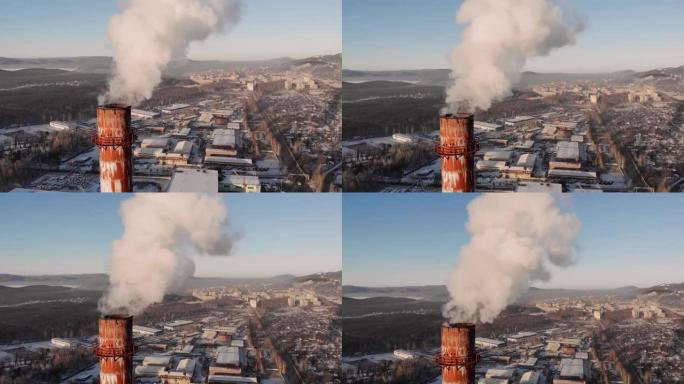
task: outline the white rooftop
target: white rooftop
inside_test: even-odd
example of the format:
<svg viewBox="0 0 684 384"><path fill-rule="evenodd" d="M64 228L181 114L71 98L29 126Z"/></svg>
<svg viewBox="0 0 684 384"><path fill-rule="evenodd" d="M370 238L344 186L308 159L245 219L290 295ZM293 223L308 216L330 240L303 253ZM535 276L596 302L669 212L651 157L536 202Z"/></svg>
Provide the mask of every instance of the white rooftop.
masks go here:
<svg viewBox="0 0 684 384"><path fill-rule="evenodd" d="M556 150L556 159L561 160L569 160L577 162L579 161L579 143L572 141L562 141L557 143Z"/></svg>
<svg viewBox="0 0 684 384"><path fill-rule="evenodd" d="M219 347L217 351L217 356L216 363L220 365L240 365L240 356L238 347L223 347Z"/></svg>
<svg viewBox="0 0 684 384"><path fill-rule="evenodd" d="M214 170L196 169L177 169L174 174L167 192L184 192L207 193L218 193L218 171Z"/></svg>
<svg viewBox="0 0 684 384"><path fill-rule="evenodd" d="M230 376L224 375L209 375L208 383L233 383L237 384L244 383L258 383L257 379L253 377Z"/></svg>
<svg viewBox="0 0 684 384"><path fill-rule="evenodd" d="M535 117L529 116L517 116L513 118L511 118L506 120L507 123L511 123L511 124L528 121L534 119L535 119Z"/></svg>
<svg viewBox="0 0 684 384"><path fill-rule="evenodd" d="M260 180L258 176L238 175L228 175L224 180L224 184L228 184L241 186L246 185L254 185L252 186L260 185Z"/></svg>
<svg viewBox="0 0 684 384"><path fill-rule="evenodd" d="M584 378L584 363L582 359L578 359L562 358L560 366L560 374L561 378Z"/></svg>
<svg viewBox="0 0 684 384"><path fill-rule="evenodd" d="M236 134L235 130L229 129L219 129L214 131L212 145L219 147L236 147Z"/></svg>

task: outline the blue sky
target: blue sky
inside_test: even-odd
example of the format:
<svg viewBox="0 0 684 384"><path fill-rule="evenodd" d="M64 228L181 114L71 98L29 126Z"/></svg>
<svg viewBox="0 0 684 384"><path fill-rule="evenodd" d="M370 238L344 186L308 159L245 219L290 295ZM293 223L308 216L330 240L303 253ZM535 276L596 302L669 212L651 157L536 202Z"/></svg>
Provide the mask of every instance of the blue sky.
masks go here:
<svg viewBox="0 0 684 384"><path fill-rule="evenodd" d="M335 54L341 52L342 39L341 32L341 0L244 0L245 6L242 22L229 34L209 38L205 43L192 45L188 56L195 60L214 59L241 60L264 59L288 56L297 58L321 54ZM0 5L0 57L48 57L112 55L107 46L106 29L109 18L120 10L116 0L1 0Z"/></svg>
<svg viewBox="0 0 684 384"><path fill-rule="evenodd" d="M229 213L230 228L242 235L235 255L225 258L196 257L197 276L256 277L289 273L300 274L341 270L341 196L334 194L235 195L224 196ZM111 242L121 237L123 231L118 213L120 203L126 196L87 194L8 194L0 198L0 208L3 218L0 222L0 273L23 274L52 274L105 272L111 251Z"/></svg>
<svg viewBox="0 0 684 384"><path fill-rule="evenodd" d="M684 65L684 53L682 41L684 34L684 24L680 21L684 12L684 0L563 0L576 8L578 14L586 21L587 28L578 38L577 45L556 51L549 57L534 60L528 63L528 70L544 72L586 72L609 71L628 69L641 70L659 67ZM448 68L448 54L460 41L461 29L455 22L455 16L461 0L343 0L344 67L348 69L371 70L419 69L428 68Z"/></svg>
<svg viewBox="0 0 684 384"><path fill-rule="evenodd" d="M404 195L346 194L343 198L343 279L345 284L371 286L396 286L444 284L458 257L459 249L469 241L464 226L467 219L465 207L474 196L460 195L422 194ZM565 269L552 268L553 278L549 283L535 285L542 287L573 288L610 288L628 285L647 286L664 283L684 283L684 252L679 241L684 227L684 198L676 194L649 195L631 194L576 194L562 196L561 206L563 210L576 214L582 224L578 240L581 253L578 264ZM516 195L510 194L513 204Z"/></svg>

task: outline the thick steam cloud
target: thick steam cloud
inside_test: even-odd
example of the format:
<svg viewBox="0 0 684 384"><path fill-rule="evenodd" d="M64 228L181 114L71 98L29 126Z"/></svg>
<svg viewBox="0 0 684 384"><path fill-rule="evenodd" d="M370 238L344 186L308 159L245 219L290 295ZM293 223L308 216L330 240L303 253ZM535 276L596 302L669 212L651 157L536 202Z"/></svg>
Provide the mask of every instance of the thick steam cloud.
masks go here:
<svg viewBox="0 0 684 384"><path fill-rule="evenodd" d="M547 261L557 266L568 266L574 263L577 253L575 239L580 227L580 222L573 214L562 212L550 194L521 194L515 195L489 194L476 198L467 207L469 217L466 228L471 237L469 243L461 249L459 258L449 278L447 286L451 299L443 308L444 315L450 323L465 322L492 322L502 310L514 302L536 281L548 281L551 276L545 265Z"/></svg>
<svg viewBox="0 0 684 384"><path fill-rule="evenodd" d="M122 202L120 210L124 231L122 238L114 242L110 274L110 288L99 302L100 310L103 314L124 313L135 315L140 314L151 304L161 302L167 292L171 292L181 289L188 278L194 275L195 267L193 259L194 255L219 256L229 256L235 241L225 228L228 218L227 209L219 198L196 194L141 195Z"/></svg>
<svg viewBox="0 0 684 384"><path fill-rule="evenodd" d="M239 23L242 5L241 0L122 0L123 12L112 17L109 23L108 31L109 41L114 53L114 75L109 81L109 88L106 94L100 96L99 103L122 103L134 106L151 97L154 89L162 81L162 73L172 59L184 57L191 42L202 41L215 33Z"/></svg>
<svg viewBox="0 0 684 384"><path fill-rule="evenodd" d="M583 28L583 23L571 9L563 9L552 0L465 0L457 14L457 22L465 26L462 40L451 56L453 82L447 89L447 112L473 112L477 109L487 110L494 100L499 100L511 95L513 86L519 81L525 65L530 58L547 55L554 49L575 43L576 36Z"/></svg>

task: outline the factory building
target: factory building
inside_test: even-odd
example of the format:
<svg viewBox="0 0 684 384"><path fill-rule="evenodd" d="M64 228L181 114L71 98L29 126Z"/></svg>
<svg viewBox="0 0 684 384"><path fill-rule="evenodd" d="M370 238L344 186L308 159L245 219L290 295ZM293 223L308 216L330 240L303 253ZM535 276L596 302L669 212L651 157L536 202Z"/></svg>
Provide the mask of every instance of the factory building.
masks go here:
<svg viewBox="0 0 684 384"><path fill-rule="evenodd" d="M214 170L198 169L176 169L172 177L168 190L168 192L180 192L211 193L217 193L219 189L218 176L218 171Z"/></svg>
<svg viewBox="0 0 684 384"><path fill-rule="evenodd" d="M169 139L167 138L146 138L148 139L144 139L141 143L141 148L156 148L165 149L168 147L169 143Z"/></svg>
<svg viewBox="0 0 684 384"><path fill-rule="evenodd" d="M505 170L508 166L505 161L481 160L476 163L476 168L478 171L485 172L499 171L500 172Z"/></svg>
<svg viewBox="0 0 684 384"><path fill-rule="evenodd" d="M257 193L261 193L261 185L260 180L258 176L240 175L231 175L224 177L220 184L220 192L236 192Z"/></svg>
<svg viewBox="0 0 684 384"><path fill-rule="evenodd" d="M518 332L518 333L511 335L508 336L507 339L508 342L517 343L529 340L530 339L537 336L537 333L533 332Z"/></svg>
<svg viewBox="0 0 684 384"><path fill-rule="evenodd" d="M539 384L540 376L539 372L529 371L522 374L520 381L520 384Z"/></svg>
<svg viewBox="0 0 684 384"><path fill-rule="evenodd" d="M506 343L505 341L481 337L476 337L475 342L476 346L483 348L496 348L504 346Z"/></svg>
<svg viewBox="0 0 684 384"><path fill-rule="evenodd" d="M164 329L170 331L179 332L186 331L190 331L194 330L195 326L193 321L187 320L177 320L164 324Z"/></svg>
<svg viewBox="0 0 684 384"><path fill-rule="evenodd" d="M209 375L207 383L212 384L235 384L254 383L258 383L257 378L251 377L231 376L213 375Z"/></svg>
<svg viewBox="0 0 684 384"><path fill-rule="evenodd" d="M242 367L244 359L243 354L241 349L237 347L222 346L217 349L216 360L209 368L209 376L228 375L228 376L232 375L239 376L242 372Z"/></svg>
<svg viewBox="0 0 684 384"><path fill-rule="evenodd" d="M176 145L173 151L173 153L180 154L185 156L189 156L192 152L193 147L193 143L190 141L179 141Z"/></svg>
<svg viewBox="0 0 684 384"><path fill-rule="evenodd" d="M508 162L510 161L512 156L512 152L510 151L489 151L484 154L484 160L489 161L499 161Z"/></svg>
<svg viewBox="0 0 684 384"><path fill-rule="evenodd" d="M511 381L515 373L515 369L503 368L492 368L487 370L485 374L485 378L490 379L499 379L504 380L507 382Z"/></svg>
<svg viewBox="0 0 684 384"><path fill-rule="evenodd" d="M192 106L191 106L187 104L172 104L172 105L165 107L162 108L161 111L164 114L177 114L189 112L192 110Z"/></svg>
<svg viewBox="0 0 684 384"><path fill-rule="evenodd" d="M518 116L513 118L505 120L505 126L511 128L517 129L534 128L537 126L538 119L534 117L530 116Z"/></svg>
<svg viewBox="0 0 684 384"><path fill-rule="evenodd" d="M232 157L219 156L215 155L209 155L205 157L204 162L208 165L220 166L238 168L253 168L253 163L252 159Z"/></svg>
<svg viewBox="0 0 684 384"><path fill-rule="evenodd" d="M666 317L665 312L657 305L653 304L647 307L637 305L632 308L632 318L640 318L647 319L659 317L658 318Z"/></svg>
<svg viewBox="0 0 684 384"><path fill-rule="evenodd" d="M134 325L132 329L132 330L135 335L146 336L156 336L161 334L162 330L154 328L147 327L136 325Z"/></svg>
<svg viewBox="0 0 684 384"><path fill-rule="evenodd" d="M477 133L494 132L499 131L503 128L500 124L484 122L480 121L475 121L474 124L475 132Z"/></svg>
<svg viewBox="0 0 684 384"><path fill-rule="evenodd" d="M131 112L132 117L138 119L144 119L142 120L152 119L160 117L161 114L157 112L138 109L132 109Z"/></svg>
<svg viewBox="0 0 684 384"><path fill-rule="evenodd" d="M580 359L568 358L562 358L560 366L560 373L559 378L562 380L570 380L583 381L587 379L588 371L584 360ZM556 382L554 379L554 383Z"/></svg>

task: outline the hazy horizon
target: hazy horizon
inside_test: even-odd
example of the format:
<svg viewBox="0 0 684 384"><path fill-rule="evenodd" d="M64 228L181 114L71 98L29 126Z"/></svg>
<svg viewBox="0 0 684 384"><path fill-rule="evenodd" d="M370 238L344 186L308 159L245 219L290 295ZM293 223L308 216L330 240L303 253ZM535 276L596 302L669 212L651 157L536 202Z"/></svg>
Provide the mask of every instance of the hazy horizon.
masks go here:
<svg viewBox="0 0 684 384"><path fill-rule="evenodd" d="M250 61L258 62L275 60L280 59L291 59L295 60L321 56L331 56L340 55L341 51L336 53L323 53L306 56L297 57L289 56L284 56L272 57L263 59L245 60L215 59L209 59L197 60L188 58L186 59L175 59L170 62L187 61L193 61L197 62L208 61L237 62L252 62ZM71 56L46 56L24 57L12 57L0 55L0 58L8 59L25 60L58 59L70 59L93 58L113 58L113 56L105 55L93 55Z"/></svg>
<svg viewBox="0 0 684 384"><path fill-rule="evenodd" d="M680 65L665 67L659 67L647 68L638 70L629 68L610 71L599 71L591 72L593 71L581 72L547 72L526 70L522 73L549 74L576 74L580 75L595 74L607 74L625 72L643 72L653 70L684 67L684 62ZM451 69L446 67L424 68L412 68L390 69L384 69L369 70L353 68L346 68L345 66L344 71L351 71L371 73L374 72L392 72L415 71L451 71Z"/></svg>
<svg viewBox="0 0 684 384"><path fill-rule="evenodd" d="M619 285L607 287L573 287L547 286L541 287L537 285L532 285L529 289L552 290L587 291L592 291L596 290L603 291L607 291L630 287L635 287L640 289L644 289L664 285L680 284L684 283L684 277L682 281L658 283L651 285L643 286L632 284ZM395 286L384 286L380 285L376 286L370 285L342 284L343 287L348 287L352 286L354 287L378 289L385 288L389 289L412 288L441 287L447 284L433 284L417 285Z"/></svg>
<svg viewBox="0 0 684 384"><path fill-rule="evenodd" d="M190 278L223 279L267 279L282 276L292 276L299 277L317 274L324 274L341 272L341 270L326 270L328 271L323 271L297 274L293 273L287 273L271 275L256 275L234 276L198 275L196 274ZM109 275L106 271L104 272L85 272L74 274L20 274L0 272L0 276L5 275L17 276L26 278L45 277L77 276L101 275ZM4 284L0 283L0 287Z"/></svg>

